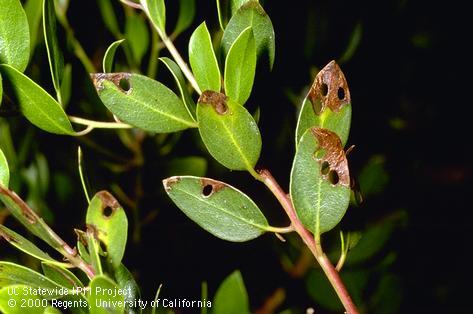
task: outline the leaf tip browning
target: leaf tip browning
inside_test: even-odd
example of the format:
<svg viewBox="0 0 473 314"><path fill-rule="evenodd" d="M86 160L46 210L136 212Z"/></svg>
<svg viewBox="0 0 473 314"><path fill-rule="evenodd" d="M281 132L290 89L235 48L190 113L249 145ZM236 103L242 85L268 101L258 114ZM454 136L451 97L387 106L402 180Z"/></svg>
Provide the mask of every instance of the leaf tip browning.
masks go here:
<svg viewBox="0 0 473 314"><path fill-rule="evenodd" d="M91 73L90 75L92 79L94 85L97 91L101 92L104 88L104 84L103 86L104 81L109 81L113 83L119 90L126 94L131 93L132 87L130 81L131 73L123 72L119 72L115 73Z"/></svg>
<svg viewBox="0 0 473 314"><path fill-rule="evenodd" d="M200 104L207 104L212 106L217 113L221 115L225 115L228 111L227 100L227 96L221 93L212 91L210 90L205 90L201 95L198 100L199 105Z"/></svg>
<svg viewBox="0 0 473 314"><path fill-rule="evenodd" d="M101 200L101 210L104 217L105 218L111 218L116 211L117 209L121 207L117 200L107 191L101 191L97 193L97 197Z"/></svg>
<svg viewBox="0 0 473 314"><path fill-rule="evenodd" d="M172 189L172 187L180 181L180 177L176 176L162 180L166 192L170 192Z"/></svg>

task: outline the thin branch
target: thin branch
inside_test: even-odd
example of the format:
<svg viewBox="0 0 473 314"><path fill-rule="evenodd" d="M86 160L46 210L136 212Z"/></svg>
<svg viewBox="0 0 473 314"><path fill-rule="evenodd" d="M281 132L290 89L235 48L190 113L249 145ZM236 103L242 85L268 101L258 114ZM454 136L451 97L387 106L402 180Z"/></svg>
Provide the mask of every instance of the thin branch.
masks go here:
<svg viewBox="0 0 473 314"><path fill-rule="evenodd" d="M69 116L70 121L77 124L84 125L94 128L111 129L129 129L134 127L130 125L125 123L119 122L105 122L90 120L78 117L73 116ZM79 133L84 132L83 130Z"/></svg>

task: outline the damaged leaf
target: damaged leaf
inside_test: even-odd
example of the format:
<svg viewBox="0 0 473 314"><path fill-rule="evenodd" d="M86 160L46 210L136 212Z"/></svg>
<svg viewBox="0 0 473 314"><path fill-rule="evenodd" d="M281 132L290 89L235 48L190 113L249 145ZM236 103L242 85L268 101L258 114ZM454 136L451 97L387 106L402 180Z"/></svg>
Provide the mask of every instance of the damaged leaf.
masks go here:
<svg viewBox="0 0 473 314"><path fill-rule="evenodd" d="M6 187L6 189L9 185L9 181L10 175L8 163L6 158L2 150L0 148L0 186ZM1 80L0 83L1 85Z"/></svg>
<svg viewBox="0 0 473 314"><path fill-rule="evenodd" d="M124 254L127 239L128 223L126 215L123 209L115 198L109 193L105 191L99 191L92 199L87 210L86 221L89 230L93 229L96 236L105 245L109 260L113 266L115 268L119 267Z"/></svg>
<svg viewBox="0 0 473 314"><path fill-rule="evenodd" d="M192 220L204 229L215 236L222 239L235 242L242 242L251 240L259 236L267 230L268 226L268 222L258 207L247 195L233 187L222 182L211 179L191 176L180 176L178 177L173 177L163 180L163 184L166 192L176 205Z"/></svg>
<svg viewBox="0 0 473 314"><path fill-rule="evenodd" d="M96 73L91 75L99 96L106 107L121 120L142 129L153 132L165 133L178 131L197 126L195 122L178 96L168 88L159 82L142 75L127 73Z"/></svg>
<svg viewBox="0 0 473 314"><path fill-rule="evenodd" d="M298 144L302 136L306 130L312 127L316 127L328 129L336 133L340 138L344 147L348 137L350 128L351 116L351 97L347 82L343 73L335 61L332 61L322 69L317 75L303 103L299 116L296 132L296 145Z"/></svg>
<svg viewBox="0 0 473 314"><path fill-rule="evenodd" d="M259 158L262 146L260 133L257 125L250 113L244 107L228 98L223 94L210 91L204 91L199 99L197 109L197 117L199 124L199 131L202 139L210 154L219 162L226 167L232 170L247 170L252 172Z"/></svg>
<svg viewBox="0 0 473 314"><path fill-rule="evenodd" d="M317 237L322 233L330 230L338 224L346 212L350 197L350 180L348 163L339 138L335 133L326 129L312 128L305 132L298 146L294 160L291 173L290 191L294 207L301 222Z"/></svg>

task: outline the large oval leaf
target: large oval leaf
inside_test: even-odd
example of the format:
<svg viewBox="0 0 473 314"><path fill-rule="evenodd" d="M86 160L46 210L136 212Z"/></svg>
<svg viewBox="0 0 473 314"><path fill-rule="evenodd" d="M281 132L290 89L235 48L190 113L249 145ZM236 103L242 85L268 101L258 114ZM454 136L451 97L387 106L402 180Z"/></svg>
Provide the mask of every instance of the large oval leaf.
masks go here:
<svg viewBox="0 0 473 314"><path fill-rule="evenodd" d="M222 239L235 242L241 242L251 240L259 236L266 231L268 224L266 219L257 206L247 195L233 187L222 182L206 178L187 176L181 176L177 177L173 177L163 180L163 184L168 195L173 201L188 217L210 233Z"/></svg>
<svg viewBox="0 0 473 314"><path fill-rule="evenodd" d="M100 191L92 199L87 210L86 221L89 228L93 228L95 234L105 245L109 260L114 267L115 268L119 267L124 254L127 239L128 225L128 221L125 212L116 199L109 193L105 191Z"/></svg>
<svg viewBox="0 0 473 314"><path fill-rule="evenodd" d="M99 96L106 107L120 119L125 122L148 131L162 133L179 131L188 128L197 126L195 122L178 96L174 94L171 90L162 84L143 75L126 73L98 73L92 75L93 80Z"/></svg>
<svg viewBox="0 0 473 314"><path fill-rule="evenodd" d="M6 158L2 150L0 148L0 185L7 188L9 185L9 180L10 176L8 163Z"/></svg>
<svg viewBox="0 0 473 314"><path fill-rule="evenodd" d="M215 295L213 303L213 314L241 314L250 313L250 309L248 296L241 273L237 270L235 271L227 277L225 279L220 285Z"/></svg>
<svg viewBox="0 0 473 314"><path fill-rule="evenodd" d="M330 230L338 224L344 215L349 204L350 192L350 180L347 160L340 141L337 135L329 130L317 128L310 128L303 136L298 146L294 160L291 173L290 191L294 207L299 218L306 228L313 232L316 238L322 233Z"/></svg>
<svg viewBox="0 0 473 314"><path fill-rule="evenodd" d="M220 93L221 83L220 71L212 44L211 38L205 22L203 22L194 32L191 37L189 43L189 59L192 70L199 87L201 91L210 90Z"/></svg>
<svg viewBox="0 0 473 314"><path fill-rule="evenodd" d="M224 82L226 95L238 103L243 105L250 96L254 81L256 66L256 47L252 29L248 26L235 41L229 51L225 63L225 77Z"/></svg>
<svg viewBox="0 0 473 314"><path fill-rule="evenodd" d="M222 46L225 54L227 54L235 41L246 28L252 27L256 45L257 57L264 51L268 51L270 68L273 65L275 56L275 36L272 23L269 17L257 0L249 0L242 5L232 17L225 29L222 39Z"/></svg>
<svg viewBox="0 0 473 314"><path fill-rule="evenodd" d="M5 64L0 65L0 70L5 80L7 88L15 95L23 115L34 125L48 132L57 134L70 135L75 135L74 131L68 118L60 104L43 89L33 81L13 67Z"/></svg>
<svg viewBox="0 0 473 314"><path fill-rule="evenodd" d="M304 100L299 116L296 132L296 145L300 140L305 131L312 127L326 128L336 133L340 137L343 147L348 138L351 120L351 98L347 82L343 73L335 61L331 61L328 65L323 68L317 75L311 88L307 96Z"/></svg>
<svg viewBox="0 0 473 314"><path fill-rule="evenodd" d="M10 65L22 72L24 71L28 63L29 59L30 46L29 29L27 18L19 0L0 0L0 64L3 63Z"/></svg>

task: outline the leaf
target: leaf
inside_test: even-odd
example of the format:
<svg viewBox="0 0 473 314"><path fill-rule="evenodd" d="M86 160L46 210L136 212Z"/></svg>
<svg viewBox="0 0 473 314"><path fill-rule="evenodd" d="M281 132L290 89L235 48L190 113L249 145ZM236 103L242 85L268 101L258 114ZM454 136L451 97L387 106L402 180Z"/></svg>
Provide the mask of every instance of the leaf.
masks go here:
<svg viewBox="0 0 473 314"><path fill-rule="evenodd" d="M173 76L179 89L181 96L181 98L185 105L190 115L195 119L196 112L196 105L191 96L187 87L185 79L179 66L172 60L166 57L159 58L166 66Z"/></svg>
<svg viewBox="0 0 473 314"><path fill-rule="evenodd" d="M20 106L20 110L23 114L31 123L44 130L51 133L67 135L75 135L74 131L68 118L60 104L43 89L29 78L11 66L4 64L0 66L0 71L8 85L9 89L14 93Z"/></svg>
<svg viewBox="0 0 473 314"><path fill-rule="evenodd" d="M318 73L310 90L307 96L304 100L299 116L296 132L296 147L306 130L312 127L316 127L328 129L334 132L340 137L343 146L346 144L349 134L351 119L351 98L347 82L343 73L335 61L332 61L327 65Z"/></svg>
<svg viewBox="0 0 473 314"><path fill-rule="evenodd" d="M97 2L102 18L103 21L108 30L116 37L120 37L120 30L115 11L111 2L111 0L101 0Z"/></svg>
<svg viewBox="0 0 473 314"><path fill-rule="evenodd" d="M230 5L231 13L232 17L244 3L248 1L249 0L230 0Z"/></svg>
<svg viewBox="0 0 473 314"><path fill-rule="evenodd" d="M141 309L136 301L141 299L141 294L138 286L133 276L127 268L122 264L116 269L114 274L119 288L128 293L124 293L124 299L126 303L125 306L125 313L141 313ZM134 307L130 306L134 304Z"/></svg>
<svg viewBox="0 0 473 314"><path fill-rule="evenodd" d="M69 63L65 65L63 72L63 76L60 90L61 98L61 104L63 108L66 108L68 103L69 103L72 91L72 65Z"/></svg>
<svg viewBox="0 0 473 314"><path fill-rule="evenodd" d="M12 285L20 284L24 284L32 287L37 289L38 288L45 289L46 291L45 295L42 296L47 299L53 299L64 295L64 288L42 275L26 267L16 264L4 261L0 261L0 288Z"/></svg>
<svg viewBox="0 0 473 314"><path fill-rule="evenodd" d="M40 25L42 14L42 4L43 0L29 0L25 2L24 8L27 18L29 27L30 41L30 51L33 53L38 37L38 31L41 30Z"/></svg>
<svg viewBox="0 0 473 314"><path fill-rule="evenodd" d="M178 35L188 28L192 23L194 19L195 15L195 0L180 0L179 3L180 4L179 9L179 13L175 28L173 33L175 37L176 36Z"/></svg>
<svg viewBox="0 0 473 314"><path fill-rule="evenodd" d="M347 46L341 57L337 60L340 64L344 63L348 61L352 58L359 46L362 38L363 26L359 21L354 27Z"/></svg>
<svg viewBox="0 0 473 314"><path fill-rule="evenodd" d="M204 229L215 236L222 239L235 242L242 242L251 240L259 236L267 230L268 222L255 203L246 195L242 192L231 186L222 182L206 178L187 176L179 176L165 179L163 182L166 192L176 205L192 220Z"/></svg>
<svg viewBox="0 0 473 314"><path fill-rule="evenodd" d="M164 0L141 0L141 4L144 10L153 24L157 29L161 37L166 34L165 28L166 22L166 11L165 4Z"/></svg>
<svg viewBox="0 0 473 314"><path fill-rule="evenodd" d="M222 282L217 291L214 298L213 305L213 314L241 314L250 313L250 310L248 296L240 271L236 270L231 274Z"/></svg>
<svg viewBox="0 0 473 314"><path fill-rule="evenodd" d="M7 188L9 185L10 173L8 163L6 158L1 148L0 151L0 185ZM1 83L0 81L0 85L1 87Z"/></svg>
<svg viewBox="0 0 473 314"><path fill-rule="evenodd" d="M240 104L244 105L251 93L255 76L256 64L256 47L252 29L248 26L235 41L229 51L225 63L225 77L224 81L225 87L225 92L228 97Z"/></svg>
<svg viewBox="0 0 473 314"><path fill-rule="evenodd" d="M111 73L113 69L113 64L115 56L115 53L118 47L125 39L121 39L114 42L108 47L104 55L103 62L103 69L104 73Z"/></svg>
<svg viewBox="0 0 473 314"><path fill-rule="evenodd" d="M226 167L232 170L247 170L252 172L255 165L259 158L262 146L260 133L257 125L250 113L242 106L234 102L222 94L209 91L205 91L198 100L197 115L199 126L199 131L203 141L209 152L216 160Z"/></svg>
<svg viewBox="0 0 473 314"><path fill-rule="evenodd" d="M105 191L100 191L92 199L87 210L86 221L87 225L93 229L96 235L105 245L109 260L115 269L120 265L124 253L127 239L128 223L126 215L123 209L115 198L109 193Z"/></svg>
<svg viewBox="0 0 473 314"><path fill-rule="evenodd" d="M133 56L133 58L136 64L141 64L141 60L148 50L149 46L149 32L148 27L145 20L142 15L134 14L127 16L125 26L125 37L130 48Z"/></svg>
<svg viewBox="0 0 473 314"><path fill-rule="evenodd" d="M107 277L103 276L97 276L90 282L90 294L88 300L90 311L90 313L97 314L105 314L124 313L124 294L105 293L108 291L118 291L117 284Z"/></svg>
<svg viewBox="0 0 473 314"><path fill-rule="evenodd" d="M121 120L137 127L148 131L161 133L174 132L192 127L196 127L196 123L189 114L185 106L179 98L168 88L162 84L143 75L126 73L115 73L107 74L101 73L91 74L98 94L105 106Z"/></svg>
<svg viewBox="0 0 473 314"><path fill-rule="evenodd" d="M199 87L202 91L209 90L220 92L221 84L221 78L218 64L212 44L211 38L205 22L199 25L192 35L189 42L189 59L192 70Z"/></svg>
<svg viewBox="0 0 473 314"><path fill-rule="evenodd" d="M43 314L61 314L62 312L56 308L52 306L50 306L46 308L45 307Z"/></svg>
<svg viewBox="0 0 473 314"><path fill-rule="evenodd" d="M362 194L366 197L366 196L378 194L382 192L386 186L389 181L389 176L385 168L385 157L382 155L373 155L370 159L362 168L358 177L358 180Z"/></svg>
<svg viewBox="0 0 473 314"><path fill-rule="evenodd" d="M43 261L41 264L44 275L48 278L65 288L72 289L83 288L84 286L80 280L70 271L67 269L54 264L48 263Z"/></svg>
<svg viewBox="0 0 473 314"><path fill-rule="evenodd" d="M347 160L339 139L335 133L325 129L310 128L303 136L297 148L291 172L290 190L293 204L299 218L306 228L313 232L317 239L321 234L330 230L338 224L344 215L349 204L350 192L350 178Z"/></svg>
<svg viewBox="0 0 473 314"><path fill-rule="evenodd" d="M19 0L0 0L0 64L4 63L10 65L18 70L22 72L26 69L29 60L30 44L28 20Z"/></svg>
<svg viewBox="0 0 473 314"><path fill-rule="evenodd" d="M267 51L268 53L270 67L272 68L275 56L275 37L273 25L269 17L259 3L255 0L249 0L244 3L232 17L225 29L222 39L222 47L225 54L226 55L235 41L246 28L252 27L256 45L256 50L257 56L260 56L263 51Z"/></svg>
<svg viewBox="0 0 473 314"><path fill-rule="evenodd" d="M176 174L180 175L203 176L207 173L207 161L205 158L196 156L189 156L185 157L175 158L167 162L165 166L165 170L167 174L171 176Z"/></svg>
<svg viewBox="0 0 473 314"><path fill-rule="evenodd" d="M57 36L57 29L56 14L53 0L44 0L43 5L43 29L44 37L48 55L49 62L52 78L53 84L57 94L58 101L62 104L61 92L61 83L63 75L64 61L62 53L59 47L59 44Z"/></svg>
<svg viewBox="0 0 473 314"><path fill-rule="evenodd" d="M13 285L0 289L0 312L6 314L23 314L26 312L29 314L43 314L48 304L44 301L43 302L41 297L30 293L30 289L34 289L30 286L26 285ZM25 306L30 303L36 306Z"/></svg>

